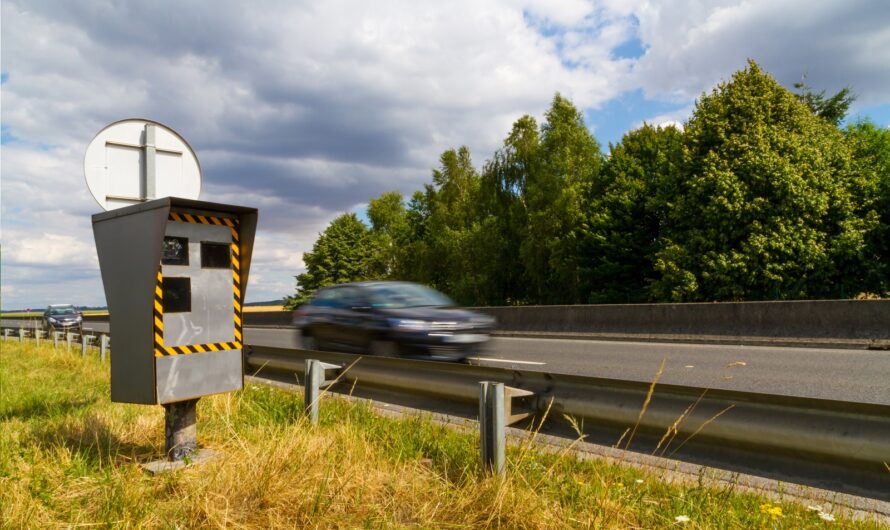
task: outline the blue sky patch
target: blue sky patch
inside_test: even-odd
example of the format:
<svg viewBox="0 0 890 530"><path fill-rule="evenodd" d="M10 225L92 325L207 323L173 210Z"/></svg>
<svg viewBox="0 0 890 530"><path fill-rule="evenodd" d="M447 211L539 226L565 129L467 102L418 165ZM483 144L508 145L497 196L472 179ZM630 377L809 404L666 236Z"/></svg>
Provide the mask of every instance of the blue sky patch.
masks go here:
<svg viewBox="0 0 890 530"><path fill-rule="evenodd" d="M585 122L593 131L594 135L600 143L603 151L608 153L608 146L610 142L616 144L620 142L624 134L642 124L643 121L649 121L657 116L683 109L689 103L683 103L653 100L645 98L642 89L625 92L603 104L599 109L587 109L584 113Z"/></svg>
<svg viewBox="0 0 890 530"><path fill-rule="evenodd" d="M11 132L10 126L3 124L5 125L0 125L0 145L5 145L12 142L18 140Z"/></svg>

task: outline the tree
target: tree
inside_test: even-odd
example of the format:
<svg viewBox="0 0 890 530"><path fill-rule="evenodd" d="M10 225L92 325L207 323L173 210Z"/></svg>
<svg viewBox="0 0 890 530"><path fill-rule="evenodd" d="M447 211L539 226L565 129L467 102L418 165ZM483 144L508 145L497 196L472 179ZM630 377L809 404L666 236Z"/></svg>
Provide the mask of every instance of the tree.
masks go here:
<svg viewBox="0 0 890 530"><path fill-rule="evenodd" d="M430 212L428 220L428 239L429 250L425 267L429 271L433 284L462 303L470 304L481 298L480 290L484 282L481 276L482 262L486 259L485 247L480 235L477 206L479 197L480 177L473 166L469 150L465 145L457 150L449 149L440 156L440 167L434 170L432 176L433 184L426 189Z"/></svg>
<svg viewBox="0 0 890 530"><path fill-rule="evenodd" d="M524 116L515 122L503 145L485 165L481 179L481 194L479 207L482 219L482 230L491 258L486 261L488 288L484 303L498 305L522 303L528 299L528 284L520 253L521 242L526 238L528 222L527 196L528 182L534 180L539 167L538 157L540 144L537 122L531 116Z"/></svg>
<svg viewBox="0 0 890 530"><path fill-rule="evenodd" d="M648 285L656 279L654 259L661 246L661 235L674 193L671 189L682 166L682 132L672 126L662 128L645 125L626 134L618 145L610 146L610 155L593 187L589 210L589 236L586 242L584 276L591 302L644 302L649 298Z"/></svg>
<svg viewBox="0 0 890 530"><path fill-rule="evenodd" d="M382 193L379 198L370 200L368 208L368 216L371 223L371 238L374 251L370 265L371 273L375 278L388 279L400 277L402 272L399 266L404 260L404 255L409 239L409 223L402 195L396 191Z"/></svg>
<svg viewBox="0 0 890 530"><path fill-rule="evenodd" d="M847 278L851 294L862 291L878 294L890 292L890 129L878 127L871 121L861 121L847 127L843 133L853 154L853 176L848 182L857 205L857 217L871 222L870 227L865 237L866 243L862 253L858 271L854 278Z"/></svg>
<svg viewBox="0 0 890 530"><path fill-rule="evenodd" d="M369 265L374 253L369 230L357 217L354 213L347 213L335 218L319 236L313 247L312 251L303 255L306 272L296 276L297 286L295 295L286 299L285 304L287 308L293 308L309 299L317 289L328 285L369 279L370 272Z"/></svg>
<svg viewBox="0 0 890 530"><path fill-rule="evenodd" d="M534 171L529 174L530 179L526 184L528 220L527 236L520 245L520 253L529 283L530 300L539 303L577 303L588 298L583 292L580 266L581 242L585 237L586 225L586 200L592 183L598 174L602 161L599 145L585 125L581 114L570 101L556 93L541 130L541 138Z"/></svg>
<svg viewBox="0 0 890 530"><path fill-rule="evenodd" d="M805 75L802 81L794 84L794 88L798 91L796 97L803 103L816 115L825 119L836 126L844 119L851 104L855 101L856 97L847 86L839 91L839 92L832 96L826 98L824 90L817 93L813 92L809 86L805 84L806 77Z"/></svg>
<svg viewBox="0 0 890 530"><path fill-rule="evenodd" d="M840 276L836 264L858 253L864 244L865 223L855 217L855 205L845 183L850 171L851 156L838 128L815 115L793 95L751 61L746 69L735 73L731 79L700 98L684 130L684 169L676 186L663 236L662 248L656 255L656 268L662 276L650 289L655 299L688 300L728 300L813 297L831 295Z"/></svg>

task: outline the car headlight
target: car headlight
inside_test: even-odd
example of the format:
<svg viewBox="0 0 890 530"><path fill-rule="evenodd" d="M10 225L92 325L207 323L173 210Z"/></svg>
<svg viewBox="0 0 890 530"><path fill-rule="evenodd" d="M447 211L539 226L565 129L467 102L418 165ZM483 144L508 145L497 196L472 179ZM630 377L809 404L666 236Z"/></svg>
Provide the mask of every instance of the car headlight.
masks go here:
<svg viewBox="0 0 890 530"><path fill-rule="evenodd" d="M84 318L80 315L78 315L76 319L77 322L81 322L83 319Z"/></svg>
<svg viewBox="0 0 890 530"><path fill-rule="evenodd" d="M426 321L413 319L394 319L388 319L389 325L397 329L409 331L425 331L430 329L430 323Z"/></svg>
<svg viewBox="0 0 890 530"><path fill-rule="evenodd" d="M50 317L49 316L48 321L53 324L58 324L59 322L57 319Z"/></svg>

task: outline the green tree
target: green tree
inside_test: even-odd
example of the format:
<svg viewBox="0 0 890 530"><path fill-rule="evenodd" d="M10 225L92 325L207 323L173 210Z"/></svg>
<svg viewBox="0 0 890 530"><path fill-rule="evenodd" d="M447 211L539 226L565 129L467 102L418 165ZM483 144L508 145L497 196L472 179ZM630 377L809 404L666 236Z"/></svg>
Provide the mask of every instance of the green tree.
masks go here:
<svg viewBox="0 0 890 530"><path fill-rule="evenodd" d="M832 96L826 98L824 90L817 93L812 91L810 87L805 84L805 75L802 81L794 84L794 87L798 92L794 95L803 103L816 115L819 116L837 126L846 116L851 104L855 101L856 97L847 86L839 91L839 92Z"/></svg>
<svg viewBox="0 0 890 530"><path fill-rule="evenodd" d="M433 284L460 302L470 304L480 299L484 280L481 276L482 262L485 258L485 248L480 233L477 208L480 185L480 178L472 163L469 149L465 146L456 150L452 149L445 151L440 158L440 167L433 171L432 184L426 188L430 212L428 220L427 237L429 248L424 267L429 272Z"/></svg>
<svg viewBox="0 0 890 530"><path fill-rule="evenodd" d="M368 228L357 217L354 213L347 213L335 218L321 234L313 246L313 250L303 255L306 272L296 276L297 285L295 295L285 300L285 307L293 308L309 299L319 288L340 283L367 280L371 273L369 266L374 254L373 243Z"/></svg>
<svg viewBox="0 0 890 530"><path fill-rule="evenodd" d="M662 248L656 255L656 268L663 276L651 286L656 299L685 300L730 300L827 296L835 290L840 274L836 264L856 255L864 245L865 223L855 216L855 205L845 183L850 171L851 155L837 127L816 116L793 95L753 63L700 99L684 131L684 170L676 186L676 196L670 200L670 214L663 232Z"/></svg>
<svg viewBox="0 0 890 530"><path fill-rule="evenodd" d="M585 125L581 114L570 101L556 93L542 128L535 170L529 174L530 179L526 184L528 220L527 234L519 248L529 284L530 301L540 303L577 303L588 298L582 291L581 264L582 241L586 238L586 201L592 184L599 172L602 161L599 145Z"/></svg>
<svg viewBox="0 0 890 530"><path fill-rule="evenodd" d="M671 199L675 194L672 188L682 167L682 133L673 126L662 128L645 125L626 134L620 143L610 147L610 155L593 187L589 210L590 229L585 254L585 275L591 302L644 302L649 298L648 286L656 279L654 262L656 253L661 249L661 233L670 209Z"/></svg>
<svg viewBox="0 0 890 530"><path fill-rule="evenodd" d="M382 193L379 197L370 201L368 208L368 216L371 223L371 239L374 252L370 263L371 273L375 278L386 279L392 279L401 277L400 263L405 261L404 253L410 238L410 228L407 213L402 195L396 191Z"/></svg>
<svg viewBox="0 0 890 530"><path fill-rule="evenodd" d="M539 168L539 155L540 140L537 123L531 116L524 116L515 122L503 145L485 165L481 179L481 194L479 208L482 218L481 235L487 242L489 258L485 262L488 285L487 296L483 303L494 305L511 305L525 302L528 298L526 275L521 258L520 247L527 234L528 217L527 200L528 182L533 181Z"/></svg>
<svg viewBox="0 0 890 530"><path fill-rule="evenodd" d="M872 121L861 121L847 127L844 132L847 141L853 153L853 176L849 181L849 186L858 206L857 213L858 217L869 222L871 228L866 235L866 244L861 256L861 265L856 279L847 279L850 284L850 294L856 294L852 291L864 291L878 294L890 292L890 129L878 127Z"/></svg>

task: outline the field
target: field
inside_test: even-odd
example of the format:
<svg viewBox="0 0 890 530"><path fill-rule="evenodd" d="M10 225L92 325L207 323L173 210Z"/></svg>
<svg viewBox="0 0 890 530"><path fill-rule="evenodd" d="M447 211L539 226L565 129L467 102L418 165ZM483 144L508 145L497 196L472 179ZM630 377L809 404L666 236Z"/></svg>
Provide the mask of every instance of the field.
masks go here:
<svg viewBox="0 0 890 530"><path fill-rule="evenodd" d="M477 437L438 426L425 417L398 419L379 416L366 404L339 398L326 398L321 405L320 424L313 427L301 417L302 396L263 386L249 386L244 391L201 399L198 410L200 443L221 453L207 463L157 477L146 474L137 463L156 459L163 452L163 416L161 407L109 403L108 365L50 348L7 342L0 351L0 525L4 528L38 528L88 526L189 528L217 527L417 528L880 528L878 521L856 521L791 502L782 502L735 490L732 486L714 487L704 484L672 484L639 469L595 461L577 461L568 454L542 454L528 444L510 447L505 478L486 477L478 468Z"/></svg>

